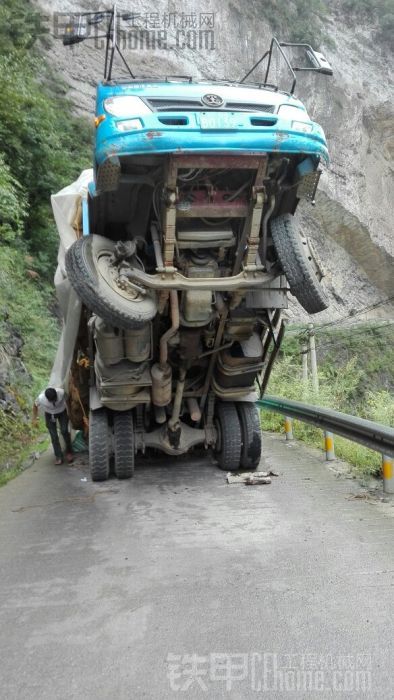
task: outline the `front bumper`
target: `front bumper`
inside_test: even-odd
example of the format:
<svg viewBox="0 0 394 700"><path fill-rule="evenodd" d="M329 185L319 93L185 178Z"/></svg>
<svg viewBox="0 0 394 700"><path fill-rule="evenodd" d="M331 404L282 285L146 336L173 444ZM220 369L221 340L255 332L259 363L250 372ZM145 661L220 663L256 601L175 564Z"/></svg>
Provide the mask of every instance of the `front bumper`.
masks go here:
<svg viewBox="0 0 394 700"><path fill-rule="evenodd" d="M97 128L95 154L97 164L100 165L113 156L125 156L172 153L205 153L254 154L271 153L304 154L317 157L327 163L329 159L324 132L318 124L311 122L312 132L306 133L292 128L292 122L276 115L257 113L230 113L232 121L229 127L229 113L222 113L226 115L221 128L219 116L216 128L204 128L201 123L202 112L158 112L142 116L132 115L127 119L118 119L106 114L104 119ZM141 128L124 131L119 130L118 123L130 121L139 119ZM174 124L162 123L172 119Z"/></svg>

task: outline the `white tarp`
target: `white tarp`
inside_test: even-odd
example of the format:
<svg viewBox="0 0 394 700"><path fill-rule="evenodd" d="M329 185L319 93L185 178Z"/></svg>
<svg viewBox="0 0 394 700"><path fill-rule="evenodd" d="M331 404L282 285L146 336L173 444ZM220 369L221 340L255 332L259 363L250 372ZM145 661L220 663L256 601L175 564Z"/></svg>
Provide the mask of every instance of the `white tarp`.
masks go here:
<svg viewBox="0 0 394 700"><path fill-rule="evenodd" d="M78 236L75 223L82 200L87 197L87 190L89 183L93 181L93 169L83 171L77 180L51 197L51 202L54 216L60 240L58 252L58 264L54 280L57 296L63 319L63 327L48 386L67 388L68 377L79 327L81 310L81 303L70 285L65 268L65 255L68 248L74 243Z"/></svg>
<svg viewBox="0 0 394 700"><path fill-rule="evenodd" d="M78 207L80 206L82 198L86 198L89 183L93 181L93 170L89 169L83 171L77 180L60 191L51 197L51 202L54 216L60 240L58 255L58 269L55 276L55 287L57 280L57 276L59 272L66 278L65 264L65 252L76 239L76 231L73 225L77 214Z"/></svg>

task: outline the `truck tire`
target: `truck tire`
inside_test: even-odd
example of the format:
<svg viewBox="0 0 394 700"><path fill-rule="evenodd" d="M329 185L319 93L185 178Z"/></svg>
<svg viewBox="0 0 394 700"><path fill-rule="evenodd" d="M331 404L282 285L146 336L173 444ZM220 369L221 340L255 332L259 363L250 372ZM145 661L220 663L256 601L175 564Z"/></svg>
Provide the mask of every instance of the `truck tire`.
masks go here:
<svg viewBox="0 0 394 700"><path fill-rule="evenodd" d="M116 242L101 236L93 234L79 239L71 245L66 254L66 271L71 284L78 296L88 309L104 319L109 325L127 330L139 328L157 314L157 307L155 294L149 291L144 296L119 288L116 284L112 273L114 269L110 264L110 259L115 247Z"/></svg>
<svg viewBox="0 0 394 700"><path fill-rule="evenodd" d="M325 310L329 305L329 300L320 282L321 275L318 262L314 257L313 252L309 247L308 240L297 231L294 222L294 217L288 213L271 220L270 226L272 238L278 258L288 282L291 292L308 313L313 314Z"/></svg>
<svg viewBox="0 0 394 700"><path fill-rule="evenodd" d="M262 437L260 421L260 416L258 408L252 403L238 402L237 407L238 414L240 421L242 438L241 463L241 468L251 470L255 470L258 466L260 461L262 448Z"/></svg>
<svg viewBox="0 0 394 700"><path fill-rule="evenodd" d="M132 477L134 473L134 462L135 458L134 447L134 424L132 411L126 411L124 412L115 412L113 418L114 444L114 466L115 474L118 479L128 479Z"/></svg>
<svg viewBox="0 0 394 700"><path fill-rule="evenodd" d="M108 420L106 409L100 409L95 411L90 411L89 428L89 456L90 470L92 481L103 481L108 479L110 470L109 451Z"/></svg>
<svg viewBox="0 0 394 700"><path fill-rule="evenodd" d="M237 410L234 403L230 402L217 402L216 407L216 425L218 433L218 441L215 455L221 470L228 471L237 471L240 467L242 441L240 421L239 420Z"/></svg>

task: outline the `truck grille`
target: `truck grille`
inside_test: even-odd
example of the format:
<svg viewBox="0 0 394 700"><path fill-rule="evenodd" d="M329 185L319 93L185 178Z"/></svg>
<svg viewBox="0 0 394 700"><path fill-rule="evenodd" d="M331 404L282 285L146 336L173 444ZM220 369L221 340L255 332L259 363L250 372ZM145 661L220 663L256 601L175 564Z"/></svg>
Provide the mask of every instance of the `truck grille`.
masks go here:
<svg viewBox="0 0 394 700"><path fill-rule="evenodd" d="M247 111L252 111L254 112L259 111L273 113L275 112L275 105L268 105L249 103L237 103L229 102L225 104L227 109L234 111L240 111L238 110Z"/></svg>
<svg viewBox="0 0 394 700"><path fill-rule="evenodd" d="M203 105L198 99L192 100L165 99L155 98L148 98L146 100L151 108L155 111L206 111L211 109ZM275 105L267 105L250 103L234 102L228 102L220 108L220 111L226 110L231 111L263 112L274 113L275 109Z"/></svg>

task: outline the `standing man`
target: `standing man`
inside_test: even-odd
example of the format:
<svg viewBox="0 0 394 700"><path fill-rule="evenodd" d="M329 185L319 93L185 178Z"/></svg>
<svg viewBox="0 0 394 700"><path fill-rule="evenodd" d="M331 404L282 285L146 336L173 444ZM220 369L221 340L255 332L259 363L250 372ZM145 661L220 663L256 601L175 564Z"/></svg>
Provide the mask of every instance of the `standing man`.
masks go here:
<svg viewBox="0 0 394 700"><path fill-rule="evenodd" d="M65 398L65 393L63 389L49 387L38 396L33 406L33 417L32 421L34 426L37 425L39 407L43 409L45 413L45 422L50 435L55 456L55 465L59 465L63 463L63 453L60 444L57 428L57 421L59 422L61 433L65 442L66 448L66 459L70 464L73 460L71 437L68 428L68 416Z"/></svg>

